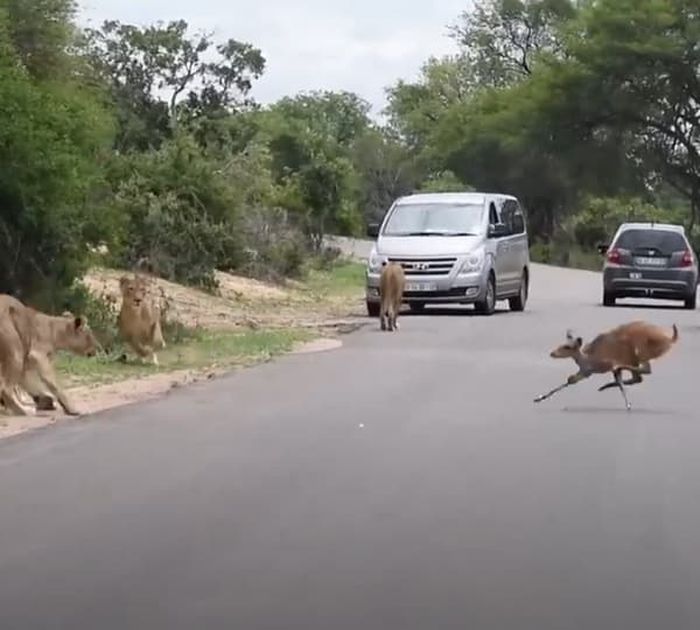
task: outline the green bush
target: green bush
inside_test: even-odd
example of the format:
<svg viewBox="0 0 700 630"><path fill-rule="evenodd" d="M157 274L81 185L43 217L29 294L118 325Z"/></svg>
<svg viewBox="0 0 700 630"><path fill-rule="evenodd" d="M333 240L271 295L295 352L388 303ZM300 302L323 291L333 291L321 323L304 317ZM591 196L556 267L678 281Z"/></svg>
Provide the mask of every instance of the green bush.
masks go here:
<svg viewBox="0 0 700 630"><path fill-rule="evenodd" d="M465 184L450 170L446 170L430 175L420 186L420 191L427 193L432 192L436 193L447 192L466 192L473 191L473 188Z"/></svg>
<svg viewBox="0 0 700 630"><path fill-rule="evenodd" d="M42 306L54 307L62 300L61 295L85 269L89 244L109 239L113 231L113 218L102 205L99 193L102 184L101 161L108 150L112 131L110 118L89 92L75 85L43 84L32 78L3 46L3 11L0 13L0 292L13 293L25 300L38 298Z"/></svg>
<svg viewBox="0 0 700 630"><path fill-rule="evenodd" d="M248 275L261 279L278 281L285 277L301 277L304 264L311 254L311 248L308 240L302 231L289 216L288 212L282 209L253 208L248 211L242 221L243 230L242 234L246 245L246 261L239 270Z"/></svg>
<svg viewBox="0 0 700 630"><path fill-rule="evenodd" d="M121 347L117 326L117 318L119 310L118 300L106 293L99 295L94 295L81 283L76 283L66 295L61 310L67 310L76 315L84 316L102 347L108 354Z"/></svg>
<svg viewBox="0 0 700 630"><path fill-rule="evenodd" d="M245 261L243 241L239 219L239 205L235 190L219 167L209 160L190 137L180 136L156 152L129 156L117 161L111 172L116 191L114 205L125 220L116 262L124 268L134 268L146 263L149 271L164 278L211 290L216 288L214 269L231 270L241 267Z"/></svg>
<svg viewBox="0 0 700 630"><path fill-rule="evenodd" d="M583 248L577 245L564 240L558 241L554 240L548 242L536 241L530 245L530 258L534 262L556 266L596 271L600 270L602 263L601 257L596 250Z"/></svg>
<svg viewBox="0 0 700 630"><path fill-rule="evenodd" d="M637 198L630 199L613 197L605 198L589 198L584 202L583 209L574 215L570 221L571 227L576 243L585 249L593 249L599 244L609 242L618 226L623 222L640 221L648 221L681 223L683 217L680 210L671 210L658 207Z"/></svg>

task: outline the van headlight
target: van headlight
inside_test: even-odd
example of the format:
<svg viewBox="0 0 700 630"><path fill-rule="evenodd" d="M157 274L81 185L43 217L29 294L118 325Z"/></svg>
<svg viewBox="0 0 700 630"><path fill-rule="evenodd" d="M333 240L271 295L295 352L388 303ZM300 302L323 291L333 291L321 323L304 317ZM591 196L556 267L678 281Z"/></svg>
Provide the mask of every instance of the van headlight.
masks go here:
<svg viewBox="0 0 700 630"><path fill-rule="evenodd" d="M469 274L480 271L484 265L485 253L483 249L479 249L469 254L464 262L460 271L460 274Z"/></svg>
<svg viewBox="0 0 700 630"><path fill-rule="evenodd" d="M368 261L368 270L372 273L376 273L380 271L383 265L386 261L386 257L379 255L374 249L370 255Z"/></svg>

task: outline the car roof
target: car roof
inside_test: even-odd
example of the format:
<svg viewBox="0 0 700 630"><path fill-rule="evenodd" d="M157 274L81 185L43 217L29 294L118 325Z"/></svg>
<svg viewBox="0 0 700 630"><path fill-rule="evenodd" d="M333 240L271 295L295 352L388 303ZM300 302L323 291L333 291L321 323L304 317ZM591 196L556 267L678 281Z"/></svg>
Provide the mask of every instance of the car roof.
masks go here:
<svg viewBox="0 0 700 630"><path fill-rule="evenodd" d="M683 225L651 222L631 222L629 223L622 223L617 230L620 232L630 229L656 229L676 232L685 236L685 230Z"/></svg>
<svg viewBox="0 0 700 630"><path fill-rule="evenodd" d="M516 200L515 197L509 195L478 192L466 192L462 193L418 193L401 197L397 201L397 203L406 204L415 204L422 203L439 204L443 203L448 204L470 203L477 204L483 204L490 197L498 197Z"/></svg>

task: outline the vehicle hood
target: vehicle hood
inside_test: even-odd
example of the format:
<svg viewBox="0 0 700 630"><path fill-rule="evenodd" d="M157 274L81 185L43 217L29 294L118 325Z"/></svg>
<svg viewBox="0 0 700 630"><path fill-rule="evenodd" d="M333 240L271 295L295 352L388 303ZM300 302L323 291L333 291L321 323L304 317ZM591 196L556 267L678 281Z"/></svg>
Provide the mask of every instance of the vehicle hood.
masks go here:
<svg viewBox="0 0 700 630"><path fill-rule="evenodd" d="M377 254L383 256L412 256L423 257L449 255L463 255L469 253L483 243L483 236L461 236L455 237L433 236L403 237L391 237L381 236L377 243Z"/></svg>

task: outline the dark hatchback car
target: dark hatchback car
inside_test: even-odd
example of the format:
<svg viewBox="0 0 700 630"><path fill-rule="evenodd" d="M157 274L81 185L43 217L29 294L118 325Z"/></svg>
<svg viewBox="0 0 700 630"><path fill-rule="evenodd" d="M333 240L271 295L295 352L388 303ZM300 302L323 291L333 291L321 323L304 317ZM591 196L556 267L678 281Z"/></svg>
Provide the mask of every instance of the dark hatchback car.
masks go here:
<svg viewBox="0 0 700 630"><path fill-rule="evenodd" d="M614 306L617 298L645 298L684 301L686 309L695 309L698 279L698 262L682 226L670 224L638 223L625 223L619 227L610 245L598 248L607 256L603 268L603 305Z"/></svg>

